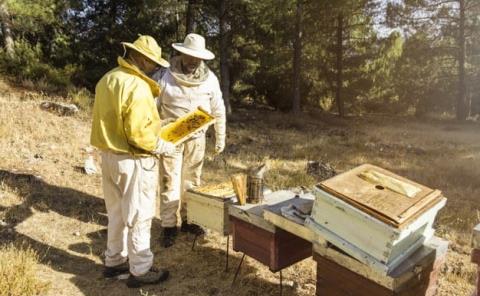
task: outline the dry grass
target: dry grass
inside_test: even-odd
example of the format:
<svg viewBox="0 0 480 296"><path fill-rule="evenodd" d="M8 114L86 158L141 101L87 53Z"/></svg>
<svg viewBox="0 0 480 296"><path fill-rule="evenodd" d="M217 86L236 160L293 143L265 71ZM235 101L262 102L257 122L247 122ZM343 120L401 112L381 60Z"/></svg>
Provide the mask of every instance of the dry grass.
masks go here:
<svg viewBox="0 0 480 296"><path fill-rule="evenodd" d="M141 290L126 290L123 282L103 280L101 276L102 261L106 238L106 219L101 190L101 176L85 176L79 168L83 164L89 139L90 121L88 112L82 112L75 117L59 117L41 110L37 107L44 97L13 88L0 81L0 213L0 220L5 221L8 226L0 226L0 246L12 243L28 246L40 256L38 279L52 283L46 295L278 295L278 276L251 259L247 259L236 287L232 289L230 285L233 275L233 267L228 274L223 271L226 239L214 234L207 235L194 250L190 249L192 237L181 235L174 247L165 250L159 246L160 227L158 219L153 222L152 243L156 264L170 269L172 277L166 284ZM260 162L267 161L270 167L267 176L267 184L273 189L316 184L315 178L306 174L305 167L308 160L328 161L340 172L366 162L379 165L431 187L441 189L449 199L446 207L439 214L436 225L437 234L451 242L447 265L442 272L439 295L469 295L473 289L475 269L469 262L471 228L479 221L480 204L477 199L480 194L480 136L478 125L449 122L429 122L397 117L393 118L374 116L341 120L321 114L305 114L300 118L271 111L239 110L229 121L225 166L221 158L209 157L205 163L204 182L226 181L228 175ZM288 283L284 295L313 295L315 290L315 262L309 259L284 270L284 278ZM240 254L232 252L231 267L239 262ZM212 146L210 141L207 153L211 156Z"/></svg>
<svg viewBox="0 0 480 296"><path fill-rule="evenodd" d="M35 251L30 248L17 248L11 244L6 246L0 246L0 296L22 296L39 295L48 289L48 284L39 281L36 274L38 256Z"/></svg>

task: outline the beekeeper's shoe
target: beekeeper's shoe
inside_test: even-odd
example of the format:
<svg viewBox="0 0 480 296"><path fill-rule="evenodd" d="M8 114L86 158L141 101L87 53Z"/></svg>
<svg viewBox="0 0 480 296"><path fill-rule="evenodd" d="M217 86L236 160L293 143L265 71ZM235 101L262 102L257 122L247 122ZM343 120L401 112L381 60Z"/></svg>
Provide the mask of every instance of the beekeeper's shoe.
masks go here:
<svg viewBox="0 0 480 296"><path fill-rule="evenodd" d="M171 246L175 243L175 241L177 234L177 227L165 227L163 231L162 246L163 244L164 248L167 248Z"/></svg>
<svg viewBox="0 0 480 296"><path fill-rule="evenodd" d="M206 232L198 225L194 224L188 224L186 221L182 221L181 228L179 229L183 232L186 232L191 233L198 236L198 235L202 235Z"/></svg>
<svg viewBox="0 0 480 296"><path fill-rule="evenodd" d="M111 267L105 266L104 270L103 271L103 276L106 278L110 278L115 277L122 274L128 274L129 270L129 265L128 261L126 262L125 262L116 266Z"/></svg>
<svg viewBox="0 0 480 296"><path fill-rule="evenodd" d="M152 267L146 274L139 276L135 276L131 274L126 283L127 287L130 288L139 288L146 285L152 285L160 283L168 279L169 275L169 271L165 269L158 269L154 267Z"/></svg>

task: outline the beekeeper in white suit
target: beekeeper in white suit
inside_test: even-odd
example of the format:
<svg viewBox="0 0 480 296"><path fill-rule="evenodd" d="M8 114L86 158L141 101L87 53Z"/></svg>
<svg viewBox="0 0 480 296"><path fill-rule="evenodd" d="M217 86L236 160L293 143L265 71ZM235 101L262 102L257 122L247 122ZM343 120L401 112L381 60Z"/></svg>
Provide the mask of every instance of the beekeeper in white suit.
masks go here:
<svg viewBox="0 0 480 296"><path fill-rule="evenodd" d="M154 77L158 82L162 91L158 99L160 117L165 120L174 120L200 106L215 117L215 153L221 153L225 147L226 123L225 108L218 79L214 73L207 66L203 60L213 60L215 55L205 47L205 39L200 35L191 33L187 35L183 43L172 43L173 48L180 53L170 60L171 67L162 73L160 72ZM177 146L176 152L162 156L160 160L160 211L163 230L163 247L169 247L174 244L177 233L177 212L180 207L181 231L198 235L203 234L202 228L197 225L187 223L186 203L183 197L185 190L200 185L200 181L205 153L206 130L202 130L181 145Z"/></svg>

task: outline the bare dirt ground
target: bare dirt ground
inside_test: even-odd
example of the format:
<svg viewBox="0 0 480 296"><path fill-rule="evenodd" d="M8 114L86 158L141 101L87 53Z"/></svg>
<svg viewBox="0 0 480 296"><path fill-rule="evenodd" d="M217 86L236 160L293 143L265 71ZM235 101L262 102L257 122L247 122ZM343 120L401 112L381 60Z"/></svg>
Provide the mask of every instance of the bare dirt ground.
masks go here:
<svg viewBox="0 0 480 296"><path fill-rule="evenodd" d="M171 270L171 278L164 284L139 290L129 290L122 281L102 279L102 252L106 241L106 216L102 196L100 175L87 176L81 170L86 154L84 148L89 145L90 115L83 111L73 117L62 117L40 110L41 96L13 88L3 83L0 88L0 219L4 222L0 228L0 245L14 243L18 246L31 246L40 256L37 271L40 280L50 283L47 295L278 295L278 274L273 274L252 259L246 259L236 286L230 286L236 264L240 261L240 254L231 251L230 272L224 273L226 238L210 233L201 240L194 251L190 249L193 237L181 234L173 248L163 249L159 244L160 230L159 221L155 219L152 231L152 244L156 264ZM204 171L204 183L226 180L229 174L267 158L271 168L267 174L269 186L275 189L304 185L310 187L318 181L305 173L306 161L313 160L328 162L341 172L366 162L378 165L433 188L441 189L448 198L447 206L440 212L436 223L437 235L450 241L448 260L442 271L438 296L471 295L475 275L474 266L469 263L470 235L473 226L480 221L480 131L480 125L473 123L460 124L447 121L423 121L402 117L374 116L339 119L323 114L305 114L298 118L266 110L249 110L243 109L234 114L229 122L226 155L228 166L218 159L208 157ZM285 270L283 274L286 285L283 295L315 295L315 261L308 259Z"/></svg>

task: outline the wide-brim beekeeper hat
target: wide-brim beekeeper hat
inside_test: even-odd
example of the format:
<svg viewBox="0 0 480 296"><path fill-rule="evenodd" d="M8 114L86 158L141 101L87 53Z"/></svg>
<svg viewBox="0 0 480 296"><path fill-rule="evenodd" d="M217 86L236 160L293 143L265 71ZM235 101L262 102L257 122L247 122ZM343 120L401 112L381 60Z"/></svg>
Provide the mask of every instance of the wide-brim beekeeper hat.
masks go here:
<svg viewBox="0 0 480 296"><path fill-rule="evenodd" d="M138 52L151 60L159 65L163 67L168 67L170 66L169 62L162 58L161 54L163 53L161 48L153 37L146 35L140 35L133 43L125 42L121 42L125 49L130 48Z"/></svg>
<svg viewBox="0 0 480 296"><path fill-rule="evenodd" d="M184 54L198 58L204 60L211 60L215 58L215 55L210 51L206 49L205 42L205 38L200 35L193 33L189 33L185 38L183 43L173 43L172 46L174 49Z"/></svg>

